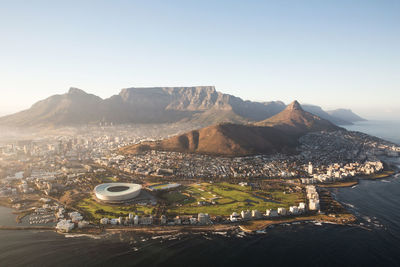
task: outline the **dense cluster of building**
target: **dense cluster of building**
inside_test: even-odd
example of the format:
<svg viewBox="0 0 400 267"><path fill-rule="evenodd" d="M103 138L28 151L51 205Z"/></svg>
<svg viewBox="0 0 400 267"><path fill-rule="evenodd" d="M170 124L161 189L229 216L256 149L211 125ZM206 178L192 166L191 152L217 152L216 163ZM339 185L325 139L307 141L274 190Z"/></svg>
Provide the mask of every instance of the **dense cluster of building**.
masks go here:
<svg viewBox="0 0 400 267"><path fill-rule="evenodd" d="M267 209L265 213L266 214L263 214L257 210L248 211L241 211L240 215L237 212L233 212L230 216L230 221L232 222L236 222L242 220L248 220L264 218L273 218L281 216L295 216L303 214L306 212L306 205L303 201L296 206L290 206L289 209L283 208L285 207L280 207L276 209Z"/></svg>
<svg viewBox="0 0 400 267"><path fill-rule="evenodd" d="M358 162L373 161L378 161L380 156L398 157L400 153L400 146L396 145L392 143L366 134L360 132L340 131L336 131L332 132L311 132L299 138L299 144L300 157L316 165L328 165L336 163Z"/></svg>
<svg viewBox="0 0 400 267"><path fill-rule="evenodd" d="M90 192L100 183L94 178L96 174L104 172L113 172L130 178L151 176L156 177L167 177L176 181L199 178L220 179L275 178L300 179L304 185L339 181L359 175L369 175L382 171L384 166L378 158L382 156L395 157L400 155L400 146L362 133L342 131L330 132L316 132L305 135L299 139L298 155L274 154L231 158L173 152L150 151L135 155L120 155L118 148L139 142L159 139L188 129L173 125L163 126L146 125L138 127L127 126L101 127L89 127L57 135L41 136L32 139L0 143L0 198L8 198L16 210L31 210L28 221L32 224L44 224L58 221L57 229L67 232L77 227L83 227L87 224L81 214L65 211L64 207L56 199L67 191ZM155 223L166 224L207 224L211 222L210 215L201 213L196 217L180 217L168 218L164 215L158 218L130 214L127 218L102 219L101 224L146 225ZM288 209L282 207L275 210L268 210L263 214L256 210L231 214L230 221L254 218L293 215L304 213L306 209L306 204L301 203ZM312 210L319 210L319 196L315 187L307 186L307 209ZM24 200L24 196L36 196L36 199L45 198L52 199L47 202ZM157 186L153 186L153 191L159 190ZM169 186L180 187L177 183Z"/></svg>
<svg viewBox="0 0 400 267"><path fill-rule="evenodd" d="M269 178L291 178L295 177L308 178L312 175L311 180L303 180L307 182L330 182L334 180L347 178L362 174L368 175L382 170L383 166L378 157L383 155L390 156L398 156L400 152L400 147L389 142L357 132L335 131L337 132L317 132L308 134L300 138L299 155L284 155L280 154L231 158L174 152L154 151L145 152L140 154L124 156L119 154L112 154L106 157L96 159L97 163L107 167L114 168L131 174L160 177L171 176L178 179L203 178ZM303 166L311 161L315 167L312 174Z"/></svg>
<svg viewBox="0 0 400 267"><path fill-rule="evenodd" d="M87 227L89 224L89 222L83 219L83 217L79 212L75 211L71 212L70 212L66 215L71 219L67 219L62 216L58 222L56 226L56 229L61 232L69 232L75 228L77 227L77 228L81 229Z"/></svg>
<svg viewBox="0 0 400 267"><path fill-rule="evenodd" d="M97 163L105 167L114 168L118 169L127 173L145 176L149 176L161 177L172 176L177 179L210 178L221 178L276 177L294 177L304 175L304 171L301 166L297 161L290 161L287 156L281 155L238 157L234 158L216 157L205 155L183 153L175 152L151 151L140 154L125 156L116 154L101 158L96 160Z"/></svg>
<svg viewBox="0 0 400 267"><path fill-rule="evenodd" d="M301 182L304 184L310 184L332 182L345 180L345 179L361 175L369 175L380 172L384 169L383 163L380 161L367 161L363 163L354 162L356 163L339 164L337 163L326 166L325 165L321 165L316 168L314 166L311 162L307 166L303 167L307 170L310 177L306 178L301 178Z"/></svg>
<svg viewBox="0 0 400 267"><path fill-rule="evenodd" d="M212 222L209 215L206 213L199 213L197 217L189 216L177 216L169 220L166 215L161 215L157 222L158 224L163 225L182 225L180 224L186 225L190 224L191 225L204 225L211 224ZM104 218L100 219L100 224L105 225L109 224L114 225L123 225L127 226L140 225L150 225L156 222L155 221L152 215L146 216L133 215L131 212L128 217L110 218Z"/></svg>

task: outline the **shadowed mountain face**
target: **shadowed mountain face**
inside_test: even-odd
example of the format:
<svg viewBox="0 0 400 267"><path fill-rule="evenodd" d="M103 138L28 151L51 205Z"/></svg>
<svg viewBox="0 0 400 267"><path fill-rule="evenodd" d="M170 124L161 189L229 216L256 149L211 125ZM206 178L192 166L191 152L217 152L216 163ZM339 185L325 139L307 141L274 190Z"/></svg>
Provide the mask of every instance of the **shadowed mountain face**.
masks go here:
<svg viewBox="0 0 400 267"><path fill-rule="evenodd" d="M172 151L190 153L196 153L229 156L239 156L259 154L271 154L279 152L288 153L294 153L297 145L298 137L308 132L317 131L332 131L341 129L330 122L303 110L298 102L294 101L281 112L271 118L255 124L240 125L236 124L222 124L211 126L156 142L147 142L127 147L122 149L122 153L138 153L149 150Z"/></svg>
<svg viewBox="0 0 400 267"><path fill-rule="evenodd" d="M264 120L284 110L286 106L282 101L262 102L245 101L234 96L217 92L213 86L199 86L197 87L171 87L133 88L123 89L120 93L104 100L92 94L88 94L78 88L71 88L68 93L61 95L54 95L33 105L30 109L11 115L0 118L0 125L22 127L31 126L44 127L53 126L73 126L99 123L104 122L116 124L133 123L160 123L191 122L197 125L211 125L224 122L239 123L246 123ZM338 123L346 124L344 120L336 119L316 106L312 106L316 113L321 114L332 121Z"/></svg>
<svg viewBox="0 0 400 267"><path fill-rule="evenodd" d="M298 102L294 101L289 105L281 112L263 121L255 123L256 125L261 126L267 126L282 130L286 132L286 133L301 134L312 131L330 131L342 129L329 121L321 118L308 112L304 111Z"/></svg>
<svg viewBox="0 0 400 267"><path fill-rule="evenodd" d="M227 124L220 124L200 129L159 141L153 142L147 142L127 147L122 149L122 153L133 154L151 150L172 151L188 153L195 153L228 156L241 156L257 154L271 154L279 152L293 153L297 144L297 139L293 138L280 130L269 127L262 127L251 125Z"/></svg>

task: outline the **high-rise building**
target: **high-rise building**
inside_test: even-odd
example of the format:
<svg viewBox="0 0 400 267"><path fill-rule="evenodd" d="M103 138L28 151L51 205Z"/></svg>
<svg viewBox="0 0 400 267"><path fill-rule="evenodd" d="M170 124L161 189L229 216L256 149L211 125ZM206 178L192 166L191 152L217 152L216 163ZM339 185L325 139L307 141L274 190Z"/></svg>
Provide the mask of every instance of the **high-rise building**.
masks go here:
<svg viewBox="0 0 400 267"><path fill-rule="evenodd" d="M308 168L308 172L311 176L313 173L313 166L311 162L309 162Z"/></svg>

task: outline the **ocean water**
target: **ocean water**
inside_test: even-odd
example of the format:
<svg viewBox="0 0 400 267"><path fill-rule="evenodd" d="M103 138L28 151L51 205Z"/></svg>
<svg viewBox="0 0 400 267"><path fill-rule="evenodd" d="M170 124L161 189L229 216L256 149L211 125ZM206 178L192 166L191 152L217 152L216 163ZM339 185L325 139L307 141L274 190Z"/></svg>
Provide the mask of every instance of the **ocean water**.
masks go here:
<svg viewBox="0 0 400 267"><path fill-rule="evenodd" d="M385 121L373 120L371 121L366 121L358 122L354 125L344 126L347 130L364 132L365 133L382 138L395 143L400 144L400 121Z"/></svg>
<svg viewBox="0 0 400 267"><path fill-rule="evenodd" d="M0 266L229 266L287 266L291 265L304 266L400 266L400 177L374 181L364 181L352 188L333 189L334 196L354 213L360 221L354 226L347 226L327 224L317 225L311 222L292 225L281 225L266 229L265 233L255 234L247 234L239 232L223 233L211 233L170 236L156 236L125 233L99 237L93 236L66 236L47 231L0 231Z"/></svg>
<svg viewBox="0 0 400 267"><path fill-rule="evenodd" d="M16 220L16 215L13 214L13 209L6 207L0 206L0 225L3 226L13 226L17 225ZM1 232L0 234L1 236Z"/></svg>

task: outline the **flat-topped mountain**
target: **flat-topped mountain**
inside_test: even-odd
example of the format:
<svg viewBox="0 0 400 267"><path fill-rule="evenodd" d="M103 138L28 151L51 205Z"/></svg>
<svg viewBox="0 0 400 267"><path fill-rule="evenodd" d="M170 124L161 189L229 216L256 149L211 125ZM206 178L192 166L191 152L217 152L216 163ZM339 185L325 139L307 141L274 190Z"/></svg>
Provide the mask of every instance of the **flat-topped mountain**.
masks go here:
<svg viewBox="0 0 400 267"><path fill-rule="evenodd" d="M228 156L240 156L258 154L270 154L279 152L290 153L294 152L297 145L298 138L304 133L316 131L332 131L341 129L330 122L310 113L304 111L298 102L294 101L281 112L266 120L255 124L240 125L236 124L222 124L211 126L162 140L151 142L146 142L126 147L122 149L122 153L138 153L149 150L172 151L190 153L210 154Z"/></svg>
<svg viewBox="0 0 400 267"><path fill-rule="evenodd" d="M294 101L289 105L281 112L265 120L255 123L256 125L261 126L267 126L282 130L286 132L301 134L306 132L315 131L329 131L342 129L329 121L321 118L315 115L303 110L302 106L296 101Z"/></svg>
<svg viewBox="0 0 400 267"><path fill-rule="evenodd" d="M94 124L102 122L118 124L127 123L169 123L183 121L193 121L199 124L213 124L221 122L233 122L240 123L265 119L281 111L285 106L283 102L269 102L263 103L246 101L234 96L217 92L213 86L200 86L196 87L172 87L132 88L124 89L117 95L105 99L86 93L82 90L73 87L65 94L52 96L33 105L30 109L0 118L0 125L17 126L21 127L28 126L71 126L83 124Z"/></svg>
<svg viewBox="0 0 400 267"><path fill-rule="evenodd" d="M90 94L76 88L71 88L67 93L60 95L55 95L34 104L30 109L0 118L0 125L21 127L32 126L74 126L90 124L97 124L102 122L115 124L136 123L161 123L192 122L197 125L211 125L224 122L239 123L245 123L265 120L285 109L286 105L282 101L261 102L245 101L237 97L219 92L212 86L199 86L195 87L170 87L130 88L124 89L118 94L106 99ZM327 112L325 116L334 120Z"/></svg>

